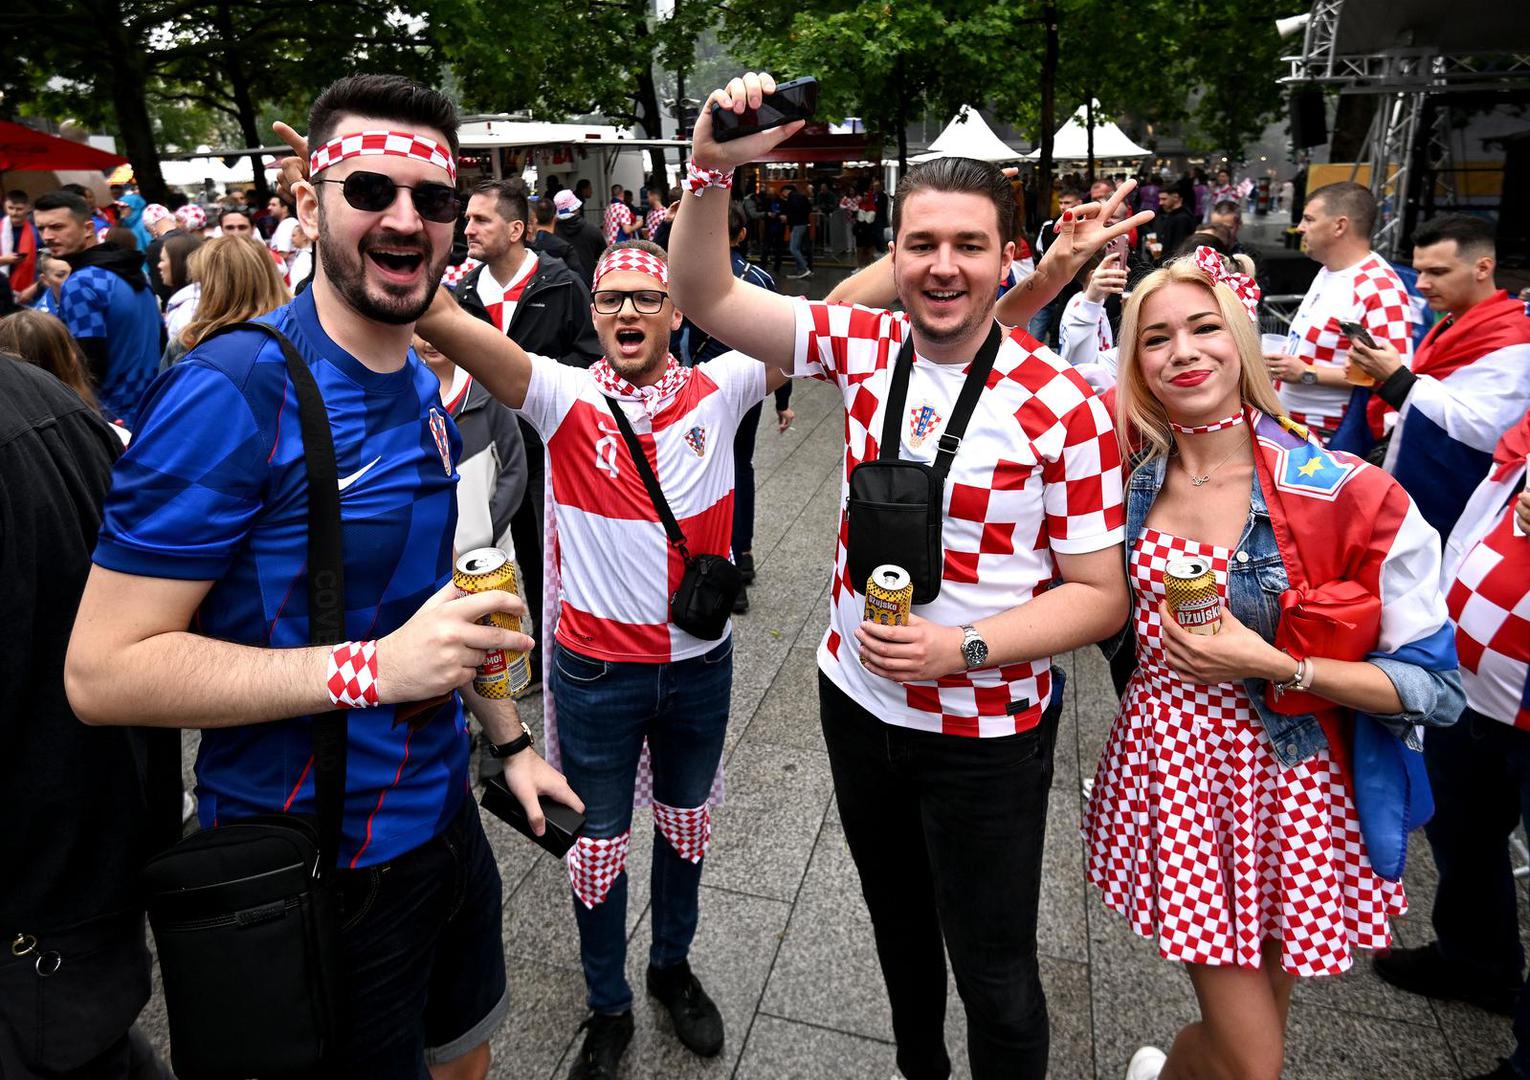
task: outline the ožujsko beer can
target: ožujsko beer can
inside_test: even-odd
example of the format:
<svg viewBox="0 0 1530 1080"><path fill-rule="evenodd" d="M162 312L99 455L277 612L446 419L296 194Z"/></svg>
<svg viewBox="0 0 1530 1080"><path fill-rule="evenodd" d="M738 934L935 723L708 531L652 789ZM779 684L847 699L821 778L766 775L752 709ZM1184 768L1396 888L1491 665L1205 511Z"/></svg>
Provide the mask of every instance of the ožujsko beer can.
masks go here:
<svg viewBox="0 0 1530 1080"><path fill-rule="evenodd" d="M904 626L908 624L912 606L913 586L910 576L903 568L890 564L885 564L875 568L868 579L865 596L864 618L868 621L884 625Z"/></svg>
<svg viewBox="0 0 1530 1080"><path fill-rule="evenodd" d="M497 589L519 595L515 564L505 552L497 548L478 548L461 555L454 565L453 583L466 593L477 593ZM529 654L498 649L488 651L473 680L474 689L484 698L501 699L513 697L528 687L531 679ZM495 612L480 618L480 624L525 632L522 619L502 612Z"/></svg>
<svg viewBox="0 0 1530 1080"><path fill-rule="evenodd" d="M1211 562L1204 557L1189 556L1170 561L1165 570L1165 592L1169 607L1179 625L1192 633L1204 636L1214 635L1219 631L1221 603Z"/></svg>

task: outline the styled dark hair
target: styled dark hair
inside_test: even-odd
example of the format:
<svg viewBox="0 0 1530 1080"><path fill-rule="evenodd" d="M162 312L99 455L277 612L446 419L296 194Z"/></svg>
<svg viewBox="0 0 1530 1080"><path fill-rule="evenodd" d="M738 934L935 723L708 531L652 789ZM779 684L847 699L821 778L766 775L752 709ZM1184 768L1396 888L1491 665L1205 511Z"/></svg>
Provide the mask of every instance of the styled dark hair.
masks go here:
<svg viewBox="0 0 1530 1080"><path fill-rule="evenodd" d="M989 163L961 157L947 157L914 166L901 179L895 193L891 221L894 239L899 235L902 208L910 196L921 191L977 194L991 199L997 215L998 241L1001 246L1013 238L1016 209L1013 192L1008 180L999 168Z"/></svg>
<svg viewBox="0 0 1530 1080"><path fill-rule="evenodd" d="M254 221L253 211L242 205L235 206L226 206L221 209L218 215L218 224L220 228L224 219L229 216L234 215L242 216L251 222L252 226Z"/></svg>
<svg viewBox="0 0 1530 1080"><path fill-rule="evenodd" d="M472 194L493 196L498 214L508 222L521 222L528 225L530 214L528 196L524 181L518 178L502 180L486 179L474 187Z"/></svg>
<svg viewBox="0 0 1530 1080"><path fill-rule="evenodd" d="M737 239L739 233L748 230L748 216L740 201L730 201L729 214L729 243L732 247Z"/></svg>
<svg viewBox="0 0 1530 1080"><path fill-rule="evenodd" d="M1211 212L1215 214L1231 214L1235 215L1241 219L1241 209L1238 203L1231 200L1220 200L1213 205Z"/></svg>
<svg viewBox="0 0 1530 1080"><path fill-rule="evenodd" d="M140 251L137 235L130 229L124 226L112 226L106 230L101 242L105 244L112 245L128 251Z"/></svg>
<svg viewBox="0 0 1530 1080"><path fill-rule="evenodd" d="M80 196L83 200L88 190L84 185L77 183L69 183L62 186L60 190Z"/></svg>
<svg viewBox="0 0 1530 1080"><path fill-rule="evenodd" d="M1330 215L1347 217L1358 234L1369 237L1374 228L1377 215L1377 206L1374 196L1367 187L1351 181L1343 181L1323 186L1308 194L1307 201L1309 205L1316 200L1322 200Z"/></svg>
<svg viewBox="0 0 1530 1080"><path fill-rule="evenodd" d="M79 221L88 221L91 215L88 205L84 198L78 194L66 188L47 193L39 197L34 204L33 211L46 211L66 209Z"/></svg>
<svg viewBox="0 0 1530 1080"><path fill-rule="evenodd" d="M162 248L169 258L171 272L170 279L164 284L178 289L188 284L190 280L187 264L191 254L204 244L203 238L187 233L177 233L164 240Z"/></svg>
<svg viewBox="0 0 1530 1080"><path fill-rule="evenodd" d="M537 226L550 226L556 221L556 206L551 195L540 198L533 203L531 207Z"/></svg>
<svg viewBox="0 0 1530 1080"><path fill-rule="evenodd" d="M30 196L24 190L18 189L12 189L5 192L4 198L8 201L22 203L30 203Z"/></svg>
<svg viewBox="0 0 1530 1080"><path fill-rule="evenodd" d="M314 102L309 113L308 138L311 148L328 142L336 136L339 117L353 115L429 128L444 135L453 156L458 154L458 113L452 101L440 92L397 75L359 74L339 79L324 90Z"/></svg>
<svg viewBox="0 0 1530 1080"><path fill-rule="evenodd" d="M1494 229L1486 219L1466 214L1451 214L1435 218L1418 226L1413 235L1414 248L1430 246L1447 241L1455 241L1459 255L1475 257L1496 257L1496 245Z"/></svg>

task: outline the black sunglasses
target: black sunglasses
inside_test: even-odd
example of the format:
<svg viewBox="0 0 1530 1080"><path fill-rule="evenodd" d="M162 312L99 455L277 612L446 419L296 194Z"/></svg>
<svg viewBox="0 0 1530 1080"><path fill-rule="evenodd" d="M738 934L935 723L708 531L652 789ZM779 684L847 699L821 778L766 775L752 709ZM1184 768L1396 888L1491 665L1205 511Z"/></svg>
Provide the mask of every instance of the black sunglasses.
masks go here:
<svg viewBox="0 0 1530 1080"><path fill-rule="evenodd" d="M341 180L319 178L316 183L340 184L346 202L355 209L372 213L384 211L392 205L400 188L410 191L414 208L423 219L441 223L455 222L462 202L453 187L438 183L423 183L414 186L399 184L387 175L369 171L356 171Z"/></svg>
<svg viewBox="0 0 1530 1080"><path fill-rule="evenodd" d="M669 293L657 290L598 290L592 294L593 305L597 313L609 315L619 313L630 296L634 310L640 314L654 314L660 311Z"/></svg>

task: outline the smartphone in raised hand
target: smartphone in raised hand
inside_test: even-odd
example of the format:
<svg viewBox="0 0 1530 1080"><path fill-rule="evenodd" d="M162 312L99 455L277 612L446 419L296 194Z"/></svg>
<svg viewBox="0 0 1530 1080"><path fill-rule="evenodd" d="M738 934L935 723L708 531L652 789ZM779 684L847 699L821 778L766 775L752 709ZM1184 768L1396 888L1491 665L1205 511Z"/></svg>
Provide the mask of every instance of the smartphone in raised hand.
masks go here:
<svg viewBox="0 0 1530 1080"><path fill-rule="evenodd" d="M758 109L746 109L740 114L713 104L711 113L714 139L720 142L730 141L796 121L810 119L816 110L819 94L819 84L815 77L807 76L778 85L775 92L764 97Z"/></svg>

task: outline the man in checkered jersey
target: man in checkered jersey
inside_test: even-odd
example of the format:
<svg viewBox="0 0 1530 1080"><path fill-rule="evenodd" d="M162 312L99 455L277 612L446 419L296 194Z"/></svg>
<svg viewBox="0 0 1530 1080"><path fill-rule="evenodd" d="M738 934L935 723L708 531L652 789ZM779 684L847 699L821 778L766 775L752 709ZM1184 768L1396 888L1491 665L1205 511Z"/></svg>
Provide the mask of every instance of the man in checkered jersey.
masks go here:
<svg viewBox="0 0 1530 1080"><path fill-rule="evenodd" d="M1450 614L1456 625L1456 643L1467 706L1456 726L1428 730L1424 750L1437 810L1425 829L1439 875L1432 913L1435 941L1374 958L1373 965L1383 979L1406 990L1431 997L1464 1000L1513 1019L1516 1051L1479 1080L1530 1078L1530 993L1523 991L1524 952L1520 941L1519 897L1511 869L1509 839L1519 824L1530 828L1530 492L1525 489L1530 452L1530 412L1498 441L1490 470L1470 498L1446 545L1441 576Z"/></svg>
<svg viewBox="0 0 1530 1080"><path fill-rule="evenodd" d="M847 522L841 517L828 630L819 651L821 716L841 817L873 924L891 1006L899 1069L906 1080L944 1080L952 1069L943 1033L948 951L968 1017L968 1051L975 1080L1045 1075L1049 1028L1036 959L1037 900L1061 677L1048 658L1118 630L1127 615L1120 462L1109 414L1080 376L1019 330L1004 340L945 484L941 594L901 628L863 622L863 584L847 576ZM900 457L929 462L972 359L991 330L996 289L1013 260L1013 196L1003 174L986 163L950 158L909 171L894 201L892 271L907 314L778 297L728 274L727 186L732 169L764 154L801 126L793 124L721 144L712 137L709 107L703 107L693 138L694 155L671 240L676 295L696 325L776 368L835 382L846 409L845 472L876 455L892 367L905 336L912 335L914 359L900 431ZM770 76L750 74L713 93L708 103L739 112L775 89ZM1111 235L1105 226L1090 224L1101 243Z"/></svg>
<svg viewBox="0 0 1530 1080"><path fill-rule="evenodd" d="M596 266L591 294L594 323L606 355L587 370L531 354L440 296L420 332L536 428L547 448L561 596L547 684L557 705L557 735L563 770L586 805L586 830L567 857L591 1013L569 1080L613 1080L633 1031L632 992L626 978L626 859L631 837L635 783L646 738L651 767L655 839L652 864L653 930L646 984L669 1012L681 1043L702 1056L716 1055L725 1041L721 1016L687 963L698 919L699 881L711 831L709 799L723 747L731 687L731 626L716 640L698 639L672 623L668 603L686 567L680 551L670 543L612 411L626 414L692 554L729 555L734 492L733 440L742 417L785 381L785 375L734 351L693 367L682 367L669 351L670 336L683 319L667 293L669 270L663 248L639 239L608 248Z"/></svg>
<svg viewBox="0 0 1530 1080"><path fill-rule="evenodd" d="M1310 256L1322 265L1291 324L1284 352L1265 355L1272 377L1280 380L1279 395L1289 415L1327 441L1342 421L1354 389L1344 376L1350 342L1339 322L1358 322L1375 341L1390 344L1406 363L1412 354L1412 333L1416 318L1404 285L1389 263L1370 249L1370 237L1377 215L1375 199L1367 188L1349 181L1324 186L1308 196L1299 226Z"/></svg>

